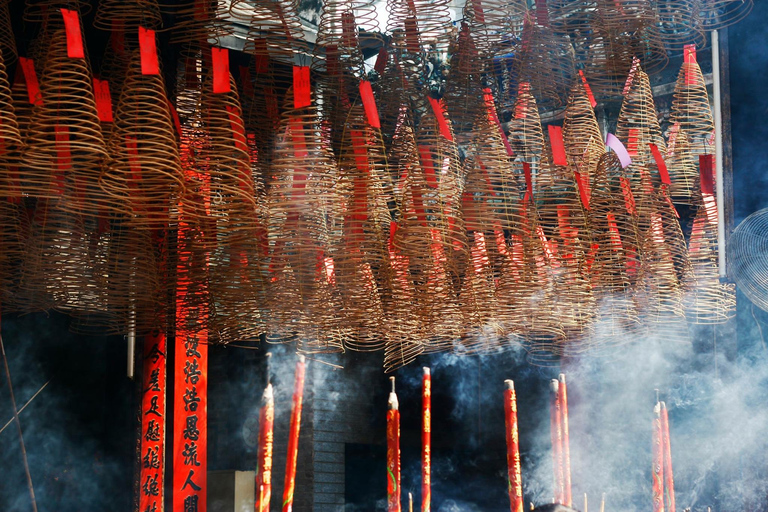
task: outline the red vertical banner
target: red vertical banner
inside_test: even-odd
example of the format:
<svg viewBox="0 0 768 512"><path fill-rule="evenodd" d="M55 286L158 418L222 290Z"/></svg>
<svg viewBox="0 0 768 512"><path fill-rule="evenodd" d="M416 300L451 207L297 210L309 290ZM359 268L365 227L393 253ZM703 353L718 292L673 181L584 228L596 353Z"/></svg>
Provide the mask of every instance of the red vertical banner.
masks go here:
<svg viewBox="0 0 768 512"><path fill-rule="evenodd" d="M388 512L401 512L401 490L400 486L401 482L400 469L400 426L399 405L396 393L394 388L395 384L394 377L390 377L392 384L392 390L388 397L387 426L386 430L387 438L387 508Z"/></svg>
<svg viewBox="0 0 768 512"><path fill-rule="evenodd" d="M176 333L174 357L174 391L173 458L173 512L205 512L207 508L207 385L208 333L206 329L198 326L200 309L187 306L187 292L190 285L187 269L191 264L192 255L184 249L189 235L187 224L180 223L178 233L179 260L176 305Z"/></svg>
<svg viewBox="0 0 768 512"><path fill-rule="evenodd" d="M424 366L423 370L422 395L422 491L421 495L422 501L421 508L422 512L431 512L431 400L431 375L430 368Z"/></svg>
<svg viewBox="0 0 768 512"><path fill-rule="evenodd" d="M661 416L661 408L658 402L654 408L654 415L652 433L652 451L653 455L652 472L652 495L653 503L652 512L665 512L664 501L664 478L663 455L663 440Z"/></svg>
<svg viewBox="0 0 768 512"><path fill-rule="evenodd" d="M521 463L519 449L518 424L517 417L516 395L513 380L505 380L504 405L507 448L508 480L508 490L510 502L510 512L523 512L523 497L521 471Z"/></svg>
<svg viewBox="0 0 768 512"><path fill-rule="evenodd" d="M167 348L165 333L157 333L145 337L144 342L142 368L141 446L139 512L161 512L164 508L165 427L166 407L166 377L167 363L166 352Z"/></svg>
<svg viewBox="0 0 768 512"><path fill-rule="evenodd" d="M289 431L288 449L283 497L282 512L292 512L296 472L300 430L303 399L306 365L304 356L300 355L296 365L290 424Z"/></svg>
<svg viewBox="0 0 768 512"><path fill-rule="evenodd" d="M274 434L274 399L272 385L268 383L263 394L262 406L260 411L259 432L259 442L257 456L256 492L258 497L255 508L255 512L269 512L271 499Z"/></svg>
<svg viewBox="0 0 768 512"><path fill-rule="evenodd" d="M569 435L568 407L567 394L567 386L564 374L559 374L559 380L558 399L560 403L561 424L562 434L563 468L564 478L563 482L564 492L564 504L570 507L572 506L571 481L571 463L570 458Z"/></svg>

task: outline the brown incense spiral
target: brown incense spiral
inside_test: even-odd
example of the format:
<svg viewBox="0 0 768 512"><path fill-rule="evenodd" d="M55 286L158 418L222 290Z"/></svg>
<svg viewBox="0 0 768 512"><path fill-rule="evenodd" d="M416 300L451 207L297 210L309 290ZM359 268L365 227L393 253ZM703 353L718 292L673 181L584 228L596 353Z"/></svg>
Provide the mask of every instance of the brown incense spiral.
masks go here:
<svg viewBox="0 0 768 512"><path fill-rule="evenodd" d="M90 13L92 6L89 0L25 0L25 4L23 17L24 21L35 23L43 23L45 30L45 25L53 19L61 17L60 10L62 8L78 11L82 17Z"/></svg>
<svg viewBox="0 0 768 512"><path fill-rule="evenodd" d="M400 48L409 54L426 53L428 58L446 52L451 36L451 20L448 0L387 0L387 10L389 14L386 30L388 34L392 34L401 44Z"/></svg>
<svg viewBox="0 0 768 512"><path fill-rule="evenodd" d="M507 39L520 37L523 26L523 19L527 12L526 2L522 0L505 1L499 0L468 0L463 9L464 17L469 26L476 41L478 48L486 55L495 49Z"/></svg>
<svg viewBox="0 0 768 512"><path fill-rule="evenodd" d="M231 31L224 19L228 12L226 3L220 0L215 0L211 2L207 0L188 0L175 6L175 13L177 20L172 28L171 43L206 47L211 40L217 40L226 35Z"/></svg>
<svg viewBox="0 0 768 512"><path fill-rule="evenodd" d="M714 131L714 124L705 82L700 68L694 57L688 62L684 62L679 72L673 96L670 118L671 124L678 124L688 137L691 151L695 155L711 153L713 144L711 139Z"/></svg>
<svg viewBox="0 0 768 512"><path fill-rule="evenodd" d="M120 31L133 34L141 26L148 29L157 30L162 27L162 18L157 0L103 0L98 3L93 24L97 29L109 31Z"/></svg>
<svg viewBox="0 0 768 512"><path fill-rule="evenodd" d="M10 0L2 0L0 3L0 52L6 64L11 64L15 62L18 56L16 44L12 24L9 7Z"/></svg>
<svg viewBox="0 0 768 512"><path fill-rule="evenodd" d="M5 310L11 309L6 307L13 302L18 286L19 268L22 260L26 253L25 245L28 228L24 205L19 201L15 201L4 197L0 201L0 249L0 297L0 302Z"/></svg>
<svg viewBox="0 0 768 512"><path fill-rule="evenodd" d="M585 87L580 78L576 78L573 83L566 108L563 126L563 137L567 159L582 176L591 178L595 173L597 164L603 153L605 146L602 140L602 134L598 125L594 110L586 93Z"/></svg>
<svg viewBox="0 0 768 512"><path fill-rule="evenodd" d="M7 198L21 198L21 191L18 174L19 152L22 147L22 141L14 109L13 102L4 64L0 55L0 197Z"/></svg>
<svg viewBox="0 0 768 512"><path fill-rule="evenodd" d="M624 144L631 158L650 163L653 159L649 144L655 144L663 155L667 150L658 119L648 76L638 65L631 77L631 84L625 94L616 127L616 135Z"/></svg>
<svg viewBox="0 0 768 512"><path fill-rule="evenodd" d="M702 0L700 4L700 8L698 16L704 29L708 31L715 30L729 26L738 22L745 18L751 11L754 5L753 0Z"/></svg>
<svg viewBox="0 0 768 512"><path fill-rule="evenodd" d="M690 204L696 204L696 192L699 182L699 174L696 163L690 149L687 135L678 125L674 125L668 130L667 152L664 158L669 172L671 182L670 195L675 203Z"/></svg>
<svg viewBox="0 0 768 512"><path fill-rule="evenodd" d="M685 44L695 44L700 46L705 43L705 32L697 9L702 3L697 0L668 0L664 2L659 2L655 7L658 17L659 31L666 47L672 50L681 50Z"/></svg>

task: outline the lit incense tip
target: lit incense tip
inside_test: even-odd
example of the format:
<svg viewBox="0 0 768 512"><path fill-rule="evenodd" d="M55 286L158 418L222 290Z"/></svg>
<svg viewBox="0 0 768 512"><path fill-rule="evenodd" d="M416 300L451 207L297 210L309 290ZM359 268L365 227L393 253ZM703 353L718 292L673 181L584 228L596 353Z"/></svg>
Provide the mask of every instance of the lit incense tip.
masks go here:
<svg viewBox="0 0 768 512"><path fill-rule="evenodd" d="M423 367L423 373L426 377L427 376L431 375L431 371L429 367Z"/></svg>
<svg viewBox="0 0 768 512"><path fill-rule="evenodd" d="M550 388L553 393L557 393L559 390L559 381L556 379L552 379L550 382Z"/></svg>
<svg viewBox="0 0 768 512"><path fill-rule="evenodd" d="M566 378L564 373L560 373L558 379L559 382L563 384L567 383L566 382Z"/></svg>
<svg viewBox="0 0 768 512"><path fill-rule="evenodd" d="M273 388L271 384L272 383L268 383L263 393L263 401L266 402L273 400Z"/></svg>
<svg viewBox="0 0 768 512"><path fill-rule="evenodd" d="M513 380L509 379L508 379L504 381L504 382L506 389L511 390L509 391L514 391L514 384Z"/></svg>
<svg viewBox="0 0 768 512"><path fill-rule="evenodd" d="M306 358L303 354L299 354L298 357L298 361L301 363L305 363L306 359Z"/></svg>
<svg viewBox="0 0 768 512"><path fill-rule="evenodd" d="M397 396L395 392L395 377L390 377L392 388L388 400L388 408L391 410L399 410L399 404Z"/></svg>

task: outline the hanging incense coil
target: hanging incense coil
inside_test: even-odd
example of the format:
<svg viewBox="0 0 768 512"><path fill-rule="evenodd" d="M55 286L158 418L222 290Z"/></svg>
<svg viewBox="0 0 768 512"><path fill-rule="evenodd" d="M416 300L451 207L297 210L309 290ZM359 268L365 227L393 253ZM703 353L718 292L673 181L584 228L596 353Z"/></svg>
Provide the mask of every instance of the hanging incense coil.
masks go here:
<svg viewBox="0 0 768 512"><path fill-rule="evenodd" d="M438 56L445 53L452 37L451 17L447 0L430 1L426 0L387 0L387 11L389 16L386 28L386 32L393 35L400 43L398 46L407 53L416 54L423 52L427 54L427 59Z"/></svg>
<svg viewBox="0 0 768 512"><path fill-rule="evenodd" d="M22 141L13 106L13 102L4 64L0 56L0 197L7 198L21 198L21 191L18 174L19 152L22 148Z"/></svg>
<svg viewBox="0 0 768 512"><path fill-rule="evenodd" d="M687 204L694 204L696 200L694 192L698 189L699 177L697 166L689 147L688 138L684 131L679 129L679 125L674 125L669 129L667 143L667 151L664 158L667 165L671 181L670 194L674 203Z"/></svg>
<svg viewBox="0 0 768 512"><path fill-rule="evenodd" d="M217 41L228 34L231 30L227 24L225 18L228 13L227 4L222 1L192 0L174 6L175 8L176 21L173 26L170 42L174 44L190 44L205 47L209 44L211 40ZM166 7L161 5L161 10Z"/></svg>
<svg viewBox="0 0 768 512"><path fill-rule="evenodd" d="M726 27L736 23L748 16L754 5L753 0L702 0L699 5L699 9L698 16L704 30L711 31Z"/></svg>
<svg viewBox="0 0 768 512"><path fill-rule="evenodd" d="M706 41L705 34L697 9L702 3L698 0L669 0L665 2L659 2L655 7L658 18L659 31L666 47L673 51L682 49L684 45L689 44L703 45Z"/></svg>
<svg viewBox="0 0 768 512"><path fill-rule="evenodd" d="M24 21L34 23L42 23L46 24L54 18L60 16L60 9L63 8L78 11L81 17L90 13L92 6L89 0L25 0L25 4L23 17Z"/></svg>
<svg viewBox="0 0 768 512"><path fill-rule="evenodd" d="M625 94L616 127L616 137L622 141L630 157L641 162L649 162L653 161L649 144L655 144L663 155L666 151L666 146L659 123L648 76L639 65L631 72L629 88L625 90Z"/></svg>
<svg viewBox="0 0 768 512"><path fill-rule="evenodd" d="M555 109L562 107L566 102L568 95L568 86L571 82L575 74L573 49L568 39L555 34L551 28L539 25L530 20L530 14L523 28L522 38L517 48L519 56L514 65L513 75L518 83L527 82L530 86L531 91L541 105Z"/></svg>
<svg viewBox="0 0 768 512"><path fill-rule="evenodd" d="M485 112L486 107L483 97L483 59L480 59L473 37L467 25L463 25L458 37L457 50L451 55L449 78L446 82L446 91L443 97L448 111L451 113L451 118L454 130L460 138L472 137L471 131L472 125L479 114Z"/></svg>
<svg viewBox="0 0 768 512"><path fill-rule="evenodd" d="M597 7L597 0L547 0L546 5L548 9L548 24L558 35L565 36L587 33L592 29L592 25L595 18Z"/></svg>
<svg viewBox="0 0 768 512"><path fill-rule="evenodd" d="M146 29L157 30L163 27L162 18L157 0L131 0L127 1L117 0L105 0L98 3L93 24L97 29L108 31L122 31L134 34L140 25Z"/></svg>
<svg viewBox="0 0 768 512"><path fill-rule="evenodd" d="M12 24L9 7L10 0L1 0L0 5L0 60L2 60L7 64L11 64L15 62L18 56L14 33L12 29Z"/></svg>
<svg viewBox="0 0 768 512"><path fill-rule="evenodd" d="M34 107L26 138L26 146L22 155L25 165L21 179L24 192L30 196L51 199L65 195L76 199L61 203L61 207L69 207L78 211L96 213L111 206L98 187L98 179L105 161L109 157L102 135L92 85L92 79L87 60L67 57L67 38L62 28L53 34L40 81L42 102Z"/></svg>
<svg viewBox="0 0 768 512"><path fill-rule="evenodd" d="M142 229L161 229L167 227L175 215L175 206L184 184L178 145L162 75L146 75L142 73L140 51L134 50L115 114L115 127L108 142L113 159L100 180L101 187L113 201L122 205L132 227Z"/></svg>
<svg viewBox="0 0 768 512"><path fill-rule="evenodd" d="M673 125L678 124L688 137L691 151L694 155L713 153L713 143L714 123L705 81L695 56L695 49L686 47L684 61L679 73L673 94L672 105L670 113L670 121Z"/></svg>
<svg viewBox="0 0 768 512"><path fill-rule="evenodd" d="M0 302L5 310L10 309L6 306L14 303L14 296L18 288L19 267L26 251L26 238L28 234L27 218L24 205L21 201L15 201L3 197L0 201L0 249Z"/></svg>
<svg viewBox="0 0 768 512"><path fill-rule="evenodd" d="M703 204L695 216L689 245L689 257L692 269L685 284L686 290L685 304L686 308L686 317L689 322L697 324L713 324L724 323L735 315L736 300L734 283L720 283L717 255L717 231L716 226L711 224Z"/></svg>
<svg viewBox="0 0 768 512"><path fill-rule="evenodd" d="M486 55L498 47L507 40L519 38L522 32L524 15L528 12L525 0L514 0L510 2L497 0L469 0L465 5L463 10L464 18L468 24L480 50Z"/></svg>
<svg viewBox="0 0 768 512"><path fill-rule="evenodd" d="M576 78L573 83L566 108L563 126L563 138L567 159L584 177L593 177L597 164L604 152L605 146L602 139L602 134L598 125L594 110L585 90L585 85L580 78Z"/></svg>
<svg viewBox="0 0 768 512"><path fill-rule="evenodd" d="M518 93L514 103L512 118L508 124L508 139L514 153L518 157L523 161L531 164L534 174L538 173L538 166L543 156L544 144L544 138L537 103L527 82L521 82L519 86Z"/></svg>

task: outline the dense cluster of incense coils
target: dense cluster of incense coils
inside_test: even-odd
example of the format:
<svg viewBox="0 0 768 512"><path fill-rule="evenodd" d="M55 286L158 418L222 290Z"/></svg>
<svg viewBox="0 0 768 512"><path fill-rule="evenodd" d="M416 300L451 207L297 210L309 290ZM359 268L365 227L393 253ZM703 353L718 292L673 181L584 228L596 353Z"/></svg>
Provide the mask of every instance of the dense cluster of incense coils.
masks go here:
<svg viewBox="0 0 768 512"><path fill-rule="evenodd" d="M531 11L525 2L468 2L460 29L451 24L446 1L390 1L385 38L371 3L326 1L313 47L305 41L296 3L281 2L183 3L175 7L175 26L162 28L166 7L150 2L100 2L93 13L95 27L110 34L97 79L91 69L82 24L88 3L28 0L24 16L40 30L21 58L11 40L0 39L5 65L0 62L0 288L3 311L61 310L75 317L77 328L123 333L164 328L175 304L217 343L267 336L268 341L296 342L300 352L383 351L387 370L412 362L421 353L449 350L477 353L525 344L534 361L618 343L651 329L673 340L685 336L686 323L721 323L733 313L734 289L718 280L716 256L717 215L713 178L714 128L706 86L692 45L685 46L668 125L660 125L646 71L658 69L669 48L747 14L751 2L716 0L669 2L665 11L643 0L538 3ZM215 44L228 30L230 18L248 27L242 66ZM623 98L614 134L605 139L595 115L595 96ZM538 112L541 103L564 108L563 126L543 126ZM164 70L158 39L168 29L176 66ZM695 210L692 235L685 241L675 204ZM381 48L372 66L364 51L373 41ZM566 51L557 46L577 32L587 39L572 39ZM627 53L605 51L609 43ZM12 82L5 66L16 66ZM11 23L0 9L0 23Z"/></svg>

